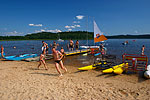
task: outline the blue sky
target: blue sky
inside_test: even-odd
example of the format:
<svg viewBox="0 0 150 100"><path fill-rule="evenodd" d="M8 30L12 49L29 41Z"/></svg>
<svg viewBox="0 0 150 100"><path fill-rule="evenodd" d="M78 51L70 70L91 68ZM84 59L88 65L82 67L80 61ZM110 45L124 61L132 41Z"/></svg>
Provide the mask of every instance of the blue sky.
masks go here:
<svg viewBox="0 0 150 100"><path fill-rule="evenodd" d="M150 0L0 0L0 35L25 35L30 33L34 33L44 31L48 32L71 31L80 31L84 30L93 31L93 19L96 19L95 20L101 31L103 31L106 35L110 35L139 34L150 34ZM87 20L88 17L88 22Z"/></svg>

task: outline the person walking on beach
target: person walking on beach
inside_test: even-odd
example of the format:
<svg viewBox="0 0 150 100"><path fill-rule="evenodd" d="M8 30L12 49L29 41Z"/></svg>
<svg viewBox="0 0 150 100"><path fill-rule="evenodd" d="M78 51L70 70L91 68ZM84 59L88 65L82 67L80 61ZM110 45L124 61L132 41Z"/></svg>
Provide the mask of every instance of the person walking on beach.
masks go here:
<svg viewBox="0 0 150 100"><path fill-rule="evenodd" d="M144 55L145 45L143 45L142 48L142 53L140 54Z"/></svg>
<svg viewBox="0 0 150 100"><path fill-rule="evenodd" d="M62 60L63 57L62 52L61 54L58 50L57 52L55 45L52 49L53 56L54 58L55 66L57 70L60 75L58 76L63 76L61 70L60 71L59 66L64 70L65 70L66 73L67 71L67 70L64 66Z"/></svg>
<svg viewBox="0 0 150 100"><path fill-rule="evenodd" d="M47 68L44 58L45 60L45 55L42 53L40 56L40 61L39 62L38 69L39 69L41 64L43 63L46 71L47 70L49 69Z"/></svg>
<svg viewBox="0 0 150 100"><path fill-rule="evenodd" d="M75 46L77 51L79 48L79 41L77 40Z"/></svg>
<svg viewBox="0 0 150 100"><path fill-rule="evenodd" d="M1 55L3 59L4 56L4 48L1 44Z"/></svg>

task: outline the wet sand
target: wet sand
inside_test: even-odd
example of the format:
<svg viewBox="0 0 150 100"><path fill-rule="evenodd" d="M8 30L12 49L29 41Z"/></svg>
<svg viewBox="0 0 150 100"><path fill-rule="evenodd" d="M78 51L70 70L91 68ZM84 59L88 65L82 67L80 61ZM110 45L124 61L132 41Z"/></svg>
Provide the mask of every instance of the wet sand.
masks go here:
<svg viewBox="0 0 150 100"><path fill-rule="evenodd" d="M150 80L146 80L140 77L136 74L126 75L127 74L118 75L108 74L104 75L99 71L94 70L86 71L79 71L78 72L77 67L70 66L66 66L68 70L68 73L63 74L63 77L58 77L58 74L55 68L54 64L47 63L48 68L47 72L42 65L40 71L36 68L39 63L38 62L34 62L12 61L4 61L0 60L0 100L149 100L150 96Z"/></svg>

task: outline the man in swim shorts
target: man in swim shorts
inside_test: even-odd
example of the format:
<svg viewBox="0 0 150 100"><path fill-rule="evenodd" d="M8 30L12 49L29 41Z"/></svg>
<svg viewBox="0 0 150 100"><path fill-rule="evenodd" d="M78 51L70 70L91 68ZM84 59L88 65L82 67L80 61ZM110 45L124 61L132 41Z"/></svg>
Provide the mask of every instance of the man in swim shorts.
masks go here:
<svg viewBox="0 0 150 100"><path fill-rule="evenodd" d="M74 43L72 39L70 39L69 47L69 51L73 51L74 45Z"/></svg>
<svg viewBox="0 0 150 100"><path fill-rule="evenodd" d="M60 71L59 66L64 70L65 70L66 73L67 71L67 70L64 66L62 60L63 56L62 53L61 53L57 50L56 49L55 45L54 47L53 45L52 51L54 59L55 65L55 66L57 70L60 75L58 76L63 76L61 70Z"/></svg>
<svg viewBox="0 0 150 100"><path fill-rule="evenodd" d="M80 49L79 48L79 41L77 39L75 46L76 50Z"/></svg>

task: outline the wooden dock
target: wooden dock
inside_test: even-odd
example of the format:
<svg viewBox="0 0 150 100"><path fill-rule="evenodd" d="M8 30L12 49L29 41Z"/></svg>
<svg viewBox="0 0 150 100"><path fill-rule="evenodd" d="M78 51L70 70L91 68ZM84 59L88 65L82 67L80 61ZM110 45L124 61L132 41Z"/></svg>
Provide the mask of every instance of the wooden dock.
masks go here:
<svg viewBox="0 0 150 100"><path fill-rule="evenodd" d="M84 49L82 50L77 50L69 52L65 52L66 56L70 56L75 55L82 54L86 53L90 51L90 49ZM25 61L30 62L35 61L39 61L39 56L34 58L29 58L22 60ZM51 54L47 54L45 58L47 60L53 59L53 55Z"/></svg>

